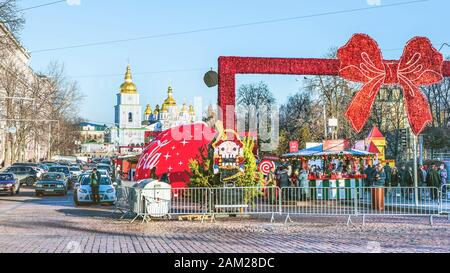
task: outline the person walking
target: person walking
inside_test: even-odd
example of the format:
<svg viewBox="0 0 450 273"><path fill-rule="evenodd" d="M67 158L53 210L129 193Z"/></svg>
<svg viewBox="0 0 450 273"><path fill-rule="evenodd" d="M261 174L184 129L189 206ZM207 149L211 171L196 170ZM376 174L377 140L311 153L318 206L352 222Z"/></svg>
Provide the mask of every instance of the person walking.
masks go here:
<svg viewBox="0 0 450 273"><path fill-rule="evenodd" d="M96 204L100 203L100 199L99 190L101 179L101 175L96 168L94 168L91 175L90 176L90 183L92 194L92 199L95 204Z"/></svg>

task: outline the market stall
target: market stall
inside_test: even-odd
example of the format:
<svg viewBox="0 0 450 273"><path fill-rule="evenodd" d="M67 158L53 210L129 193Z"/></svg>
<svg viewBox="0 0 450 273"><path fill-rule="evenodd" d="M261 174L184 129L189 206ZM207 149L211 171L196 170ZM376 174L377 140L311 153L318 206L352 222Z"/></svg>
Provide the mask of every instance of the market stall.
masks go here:
<svg viewBox="0 0 450 273"><path fill-rule="evenodd" d="M373 159L374 155L369 152L351 149L347 141L325 141L324 144L299 151L295 153L290 153L282 155L282 161L288 163L296 168L302 169L307 176L307 185L310 198L320 200L350 199L355 198L355 194L361 193L364 182L366 177L363 173L363 168L365 161ZM314 164L318 161L322 162L320 166Z"/></svg>

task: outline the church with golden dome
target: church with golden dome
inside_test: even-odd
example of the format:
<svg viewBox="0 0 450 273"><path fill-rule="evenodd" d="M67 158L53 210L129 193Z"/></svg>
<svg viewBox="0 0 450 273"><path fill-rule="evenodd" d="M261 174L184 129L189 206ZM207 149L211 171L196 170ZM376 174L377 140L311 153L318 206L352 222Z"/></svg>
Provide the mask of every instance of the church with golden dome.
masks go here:
<svg viewBox="0 0 450 273"><path fill-rule="evenodd" d="M115 123L117 127L114 131L115 139L112 141L123 147L132 146L138 146L145 143L146 132L160 132L169 129L173 127L192 123L198 121L193 105L188 105L185 103L179 106L175 100L173 88L169 87L167 93L167 97L161 105L155 105L154 111L149 103L142 115L142 106L140 100L140 96L132 77L131 67L128 65L126 70L124 83L120 86L120 91L117 95L117 104L115 107Z"/></svg>
<svg viewBox="0 0 450 273"><path fill-rule="evenodd" d="M163 131L174 127L191 123L197 121L195 111L193 105L188 106L185 102L179 108L173 95L174 95L172 87L169 86L167 93L168 94L166 99L163 103L162 106L156 105L154 112L149 104L147 105L145 111L144 115L144 119L154 130L152 131Z"/></svg>

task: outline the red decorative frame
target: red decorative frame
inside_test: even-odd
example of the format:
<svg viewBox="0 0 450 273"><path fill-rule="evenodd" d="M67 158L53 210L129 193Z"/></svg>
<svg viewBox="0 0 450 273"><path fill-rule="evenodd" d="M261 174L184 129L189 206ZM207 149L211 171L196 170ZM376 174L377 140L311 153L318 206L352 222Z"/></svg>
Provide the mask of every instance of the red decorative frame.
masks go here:
<svg viewBox="0 0 450 273"><path fill-rule="evenodd" d="M338 76L340 68L340 61L336 59L293 58L271 58L249 57L219 57L219 75L218 98L218 104L223 111L219 117L224 123L224 127L230 129L236 129L236 119L233 123L225 117L231 116L227 111L227 106L231 106L235 107L236 103L236 84L235 80L236 74L274 74L297 75L321 75ZM443 67L443 77L450 77L450 61L445 61ZM396 65L400 61L386 61ZM233 112L233 117L235 116Z"/></svg>

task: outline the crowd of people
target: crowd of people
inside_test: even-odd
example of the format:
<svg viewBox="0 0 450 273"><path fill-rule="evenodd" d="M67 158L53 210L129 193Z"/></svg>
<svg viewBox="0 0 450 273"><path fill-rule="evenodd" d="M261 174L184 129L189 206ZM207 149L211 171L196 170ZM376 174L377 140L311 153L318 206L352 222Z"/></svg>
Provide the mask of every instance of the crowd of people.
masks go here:
<svg viewBox="0 0 450 273"><path fill-rule="evenodd" d="M401 165L400 168L395 167L391 168L389 164L383 165L379 164L373 167L370 164L365 167L364 174L366 175L365 186L400 187L415 187L414 178L414 171L411 166ZM440 188L447 183L448 174L443 164L438 167L435 163L429 166L418 166L417 173L419 187L435 187Z"/></svg>
<svg viewBox="0 0 450 273"><path fill-rule="evenodd" d="M398 168L392 167L388 164L378 164L374 166L368 164L359 171L353 171L353 168L346 168L346 166L331 164L329 169L334 173L345 174L349 173L354 174L364 174L364 186L369 187L414 187L414 169L410 166L402 165ZM266 186L278 186L282 188L287 187L308 187L308 177L311 175L318 177L323 171L321 167L314 165L310 166L306 169L294 168L290 165L284 165L272 169L266 177ZM419 166L417 175L419 187L435 187L440 189L443 185L447 184L448 174L444 165L439 165L433 164L429 166Z"/></svg>

